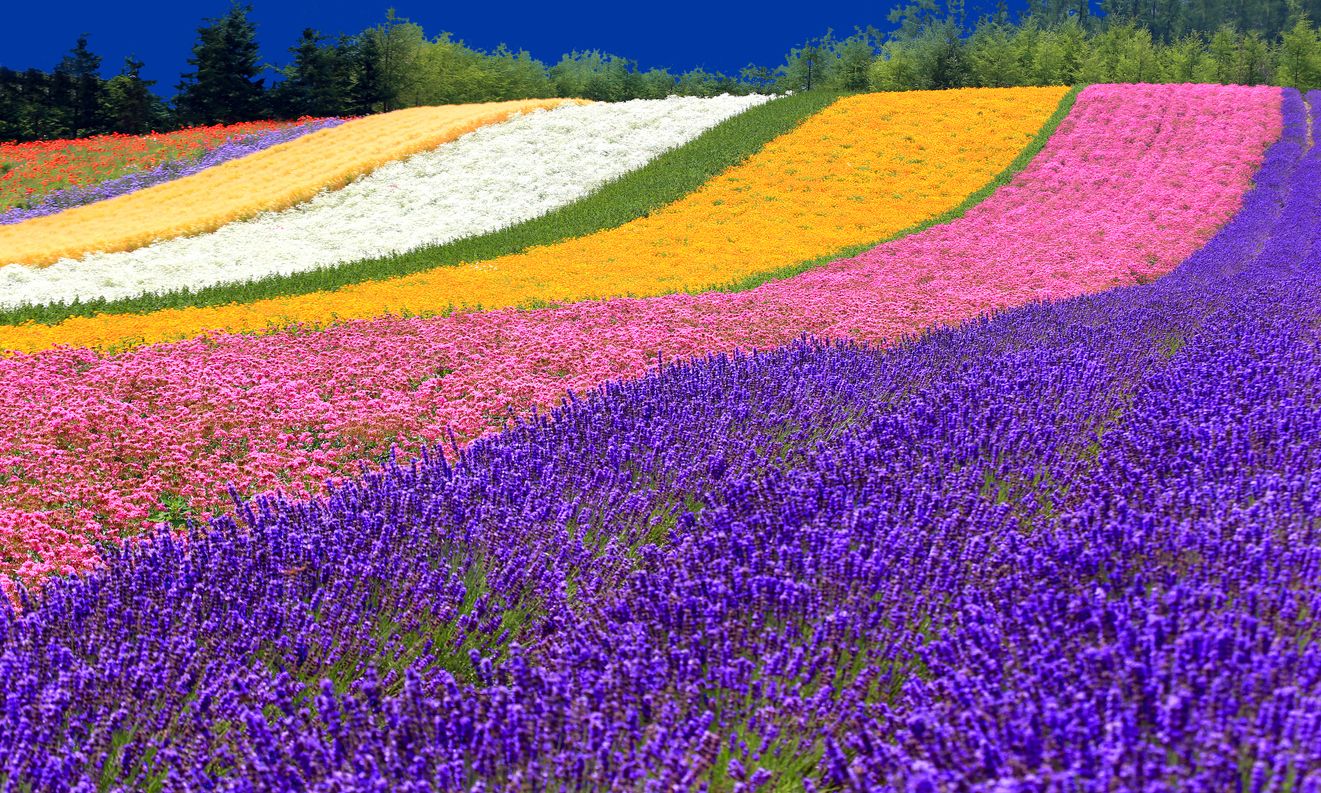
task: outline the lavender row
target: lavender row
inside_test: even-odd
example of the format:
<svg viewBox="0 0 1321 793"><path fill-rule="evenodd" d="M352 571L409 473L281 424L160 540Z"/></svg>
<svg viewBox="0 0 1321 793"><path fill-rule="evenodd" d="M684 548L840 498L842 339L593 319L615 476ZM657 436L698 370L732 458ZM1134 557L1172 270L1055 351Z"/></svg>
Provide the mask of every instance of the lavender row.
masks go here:
<svg viewBox="0 0 1321 793"><path fill-rule="evenodd" d="M1285 126L1240 214L1205 248L1160 282L1013 312L883 350L802 342L784 350L669 366L638 383L611 386L472 446L451 463L437 455L371 472L314 503L259 502L181 543L165 535L119 552L102 572L53 584L20 616L0 616L0 780L34 789L455 790L1321 791L1321 650L1313 627L1321 602L1321 157L1309 144L1305 103L1287 92Z"/></svg>
<svg viewBox="0 0 1321 793"><path fill-rule="evenodd" d="M167 161L149 170L132 173L102 182L66 188L52 192L33 207L16 206L0 213L0 225L14 224L30 219L54 214L72 208L102 201L195 174L206 169L295 139L307 134L341 125L345 120L336 118L327 118L235 138L194 158Z"/></svg>

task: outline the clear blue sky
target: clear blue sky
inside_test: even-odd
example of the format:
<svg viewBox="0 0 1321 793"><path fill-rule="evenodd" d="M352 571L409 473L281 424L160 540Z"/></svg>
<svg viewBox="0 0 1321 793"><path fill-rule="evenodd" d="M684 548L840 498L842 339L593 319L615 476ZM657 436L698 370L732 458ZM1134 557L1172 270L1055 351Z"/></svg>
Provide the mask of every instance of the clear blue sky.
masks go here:
<svg viewBox="0 0 1321 793"><path fill-rule="evenodd" d="M288 49L307 25L329 34L355 33L382 20L387 6L422 26L430 37L447 30L472 46L489 49L503 42L550 63L570 49L602 49L637 60L643 67L660 66L681 70L697 66L733 73L751 61L775 67L789 46L830 29L848 34L855 25L873 24L886 29L889 3L858 0L786 3L739 0L663 0L659 2L576 2L510 3L497 0L446 2L434 0L252 0L264 59L282 65L288 61ZM0 30L0 66L51 69L83 31L89 33L91 49L103 57L106 77L117 72L130 52L146 62L145 76L159 81L156 90L169 96L183 71L202 18L222 15L229 7L228 0L62 0L46 1L8 3Z"/></svg>

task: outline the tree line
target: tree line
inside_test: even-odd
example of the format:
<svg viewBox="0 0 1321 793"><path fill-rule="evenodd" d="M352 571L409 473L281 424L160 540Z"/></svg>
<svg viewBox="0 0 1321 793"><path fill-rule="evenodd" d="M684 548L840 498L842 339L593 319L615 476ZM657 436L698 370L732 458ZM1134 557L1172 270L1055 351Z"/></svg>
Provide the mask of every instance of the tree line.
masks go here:
<svg viewBox="0 0 1321 793"><path fill-rule="evenodd" d="M355 35L330 38L308 27L289 50L289 59L268 86L249 6L233 5L223 17L204 20L173 98L166 103L141 74L144 63L130 56L114 78L101 77L102 62L83 35L52 71L0 69L0 141L79 137L107 132L140 133L196 125L274 118L361 115L420 105L563 96L608 101L686 95L822 89L843 91L1124 82L1210 82L1321 87L1321 36L1312 21L1321 15L1321 0L1104 0L1095 10L1089 0L1028 0L1027 8L1012 18L1004 2L972 21L964 0L913 0L890 11L886 33L870 26L840 38L829 32L792 47L775 68L750 64L734 76L698 68L679 73L657 68L642 70L635 60L595 50L569 52L551 65L504 45L488 51L468 46L448 32L429 38L420 26L389 11L382 22Z"/></svg>
<svg viewBox="0 0 1321 793"><path fill-rule="evenodd" d="M1321 39L1311 13L1321 10L1321 0L1309 0L1311 8L1299 0L1241 0L1227 4L1209 0L1104 0L1100 16L1079 0L1031 0L1026 15L1012 21L1003 5L969 26L963 18L961 0L921 0L895 10L889 18L899 26L880 46L877 58L869 65L867 85L873 90L939 89L970 86L995 87L1113 82L1190 82L1287 85L1306 89L1321 87ZM1254 25L1241 26L1244 7L1261 11Z"/></svg>

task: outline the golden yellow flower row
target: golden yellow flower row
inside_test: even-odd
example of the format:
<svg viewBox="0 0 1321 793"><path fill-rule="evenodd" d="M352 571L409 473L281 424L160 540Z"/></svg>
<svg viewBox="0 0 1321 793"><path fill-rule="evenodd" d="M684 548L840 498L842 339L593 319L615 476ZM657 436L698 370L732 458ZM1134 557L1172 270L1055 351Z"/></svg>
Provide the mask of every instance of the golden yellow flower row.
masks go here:
<svg viewBox="0 0 1321 793"><path fill-rule="evenodd" d="M181 338L213 330L257 330L293 322L320 323L399 312L423 313L630 295L641 296L708 287L824 256L846 247L875 241L954 207L1007 166L1039 130L1064 96L1065 88L1014 88L859 95L843 98L690 195L653 214L606 231L504 257L306 295L209 308L172 309L141 315L110 315L71 319L54 326L28 325L0 329L0 349L35 350L61 344L104 348Z"/></svg>
<svg viewBox="0 0 1321 793"><path fill-rule="evenodd" d="M134 249L161 239L203 233L268 210L278 210L309 199L322 189L336 189L383 164L441 145L482 126L500 122L517 113L557 106L567 100L553 99L414 108L360 118L206 170L195 175L94 204L0 228L0 264L48 265L62 258L76 258L93 251L114 252Z"/></svg>

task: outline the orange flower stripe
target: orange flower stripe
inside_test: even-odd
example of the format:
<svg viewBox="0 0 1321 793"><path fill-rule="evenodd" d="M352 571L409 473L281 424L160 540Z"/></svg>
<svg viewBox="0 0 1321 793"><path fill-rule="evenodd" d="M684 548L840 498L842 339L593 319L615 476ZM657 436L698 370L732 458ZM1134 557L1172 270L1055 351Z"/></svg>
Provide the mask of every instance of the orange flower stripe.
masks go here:
<svg viewBox="0 0 1321 793"><path fill-rule="evenodd" d="M54 326L30 324L0 328L0 349L32 351L60 344L109 348L181 338L216 330L253 331L295 323L320 324L392 313L438 313L630 295L641 296L702 289L829 255L846 247L874 242L954 207L1010 164L1055 110L1067 89L1053 87L868 94L842 98L746 160L670 206L617 228L499 258L316 293L207 308L168 309L141 315L107 315L73 318Z"/></svg>
<svg viewBox="0 0 1321 793"><path fill-rule="evenodd" d="M0 262L40 266L95 251L111 252L129 250L166 238L204 233L264 211L281 209L309 199L322 189L337 189L357 177L388 162L438 146L482 126L502 121L517 113L558 106L565 101L556 99L415 108L360 118L221 165L189 177L90 205L0 228Z"/></svg>

